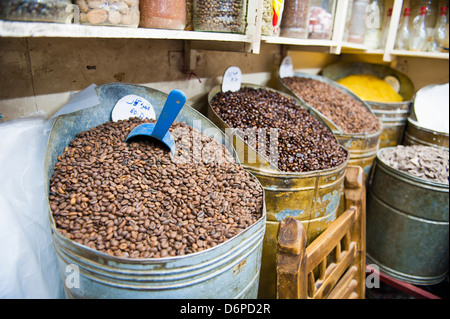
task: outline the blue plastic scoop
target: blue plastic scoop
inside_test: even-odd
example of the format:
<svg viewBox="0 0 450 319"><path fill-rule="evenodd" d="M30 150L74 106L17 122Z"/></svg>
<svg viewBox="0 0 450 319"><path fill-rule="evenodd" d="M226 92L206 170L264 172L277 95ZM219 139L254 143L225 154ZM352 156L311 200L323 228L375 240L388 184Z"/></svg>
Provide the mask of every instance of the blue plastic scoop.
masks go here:
<svg viewBox="0 0 450 319"><path fill-rule="evenodd" d="M141 124L132 130L127 137L125 141L126 142L131 138L137 136L148 136L156 139L167 145L173 155L175 151L175 143L172 135L168 131L175 119L186 102L186 95L181 90L172 90L167 99L156 124L150 123Z"/></svg>

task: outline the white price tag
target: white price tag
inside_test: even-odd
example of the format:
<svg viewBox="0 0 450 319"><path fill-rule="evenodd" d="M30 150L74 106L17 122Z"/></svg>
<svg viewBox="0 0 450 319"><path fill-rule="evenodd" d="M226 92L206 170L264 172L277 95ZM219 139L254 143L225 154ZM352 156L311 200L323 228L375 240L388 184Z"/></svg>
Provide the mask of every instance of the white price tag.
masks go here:
<svg viewBox="0 0 450 319"><path fill-rule="evenodd" d="M280 77L282 78L286 77L290 77L294 76L293 65L292 59L290 56L286 56L283 60L280 66L279 73Z"/></svg>
<svg viewBox="0 0 450 319"><path fill-rule="evenodd" d="M153 107L150 102L143 98L139 96L135 95L126 95L119 100L116 104L112 112L112 120L115 122L133 117L138 117L142 119L156 119L156 115Z"/></svg>
<svg viewBox="0 0 450 319"><path fill-rule="evenodd" d="M235 92L239 90L241 86L241 82L242 74L240 68L234 66L230 66L226 71L223 78L222 87L222 92L225 92L230 91Z"/></svg>

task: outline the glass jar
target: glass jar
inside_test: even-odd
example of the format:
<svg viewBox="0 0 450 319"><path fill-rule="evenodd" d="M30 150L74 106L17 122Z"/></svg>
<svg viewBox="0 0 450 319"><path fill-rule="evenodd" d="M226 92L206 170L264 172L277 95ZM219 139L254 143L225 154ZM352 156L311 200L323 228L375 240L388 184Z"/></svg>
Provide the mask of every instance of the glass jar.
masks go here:
<svg viewBox="0 0 450 319"><path fill-rule="evenodd" d="M185 30L188 31L192 31L194 30L193 23L193 0L186 0L186 23Z"/></svg>
<svg viewBox="0 0 450 319"><path fill-rule="evenodd" d="M183 30L186 25L186 0L140 0L140 27L148 28L169 29Z"/></svg>
<svg viewBox="0 0 450 319"><path fill-rule="evenodd" d="M309 20L309 16L310 0L285 0L283 15L280 27L281 31L280 35L284 37L299 38L304 39L308 38L309 29L308 24Z"/></svg>
<svg viewBox="0 0 450 319"><path fill-rule="evenodd" d="M309 32L308 39L322 39L327 40L331 39L333 27L335 4L335 0L311 0L310 12L309 17Z"/></svg>
<svg viewBox="0 0 450 319"><path fill-rule="evenodd" d="M262 22L261 31L262 35L271 36L273 35L273 13L274 15L273 8L273 0L264 0L263 3L263 7Z"/></svg>
<svg viewBox="0 0 450 319"><path fill-rule="evenodd" d="M246 21L247 0L194 0L194 17L193 22L195 31L208 31L217 32L240 33L245 33Z"/></svg>
<svg viewBox="0 0 450 319"><path fill-rule="evenodd" d="M0 3L0 18L5 20L22 21L52 22L67 23L71 23L73 15L73 7L70 0L2 0Z"/></svg>
<svg viewBox="0 0 450 319"><path fill-rule="evenodd" d="M80 24L113 26L136 27L139 25L139 0L108 0L110 1L102 0L74 0L75 4L78 5L80 12Z"/></svg>
<svg viewBox="0 0 450 319"><path fill-rule="evenodd" d="M369 4L369 0L355 0L352 5L351 18L349 25L348 36L346 41L354 43L362 44L364 41L366 26L366 10Z"/></svg>

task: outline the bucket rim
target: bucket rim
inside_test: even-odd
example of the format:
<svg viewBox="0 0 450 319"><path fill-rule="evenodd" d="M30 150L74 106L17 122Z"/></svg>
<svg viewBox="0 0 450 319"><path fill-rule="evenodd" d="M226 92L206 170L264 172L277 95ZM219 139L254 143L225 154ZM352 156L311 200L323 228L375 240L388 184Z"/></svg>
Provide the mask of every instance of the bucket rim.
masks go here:
<svg viewBox="0 0 450 319"><path fill-rule="evenodd" d="M397 146L393 146L391 147L386 147L378 150L377 154L376 159L379 165L388 170L394 173L407 180L416 182L420 184L424 184L429 186L436 187L445 192L449 192L449 184L442 183L435 181L427 180L407 173L394 168L390 166L381 159L382 153L397 148ZM425 147L434 148L431 146L429 146L421 145ZM404 146L407 147L409 146Z"/></svg>

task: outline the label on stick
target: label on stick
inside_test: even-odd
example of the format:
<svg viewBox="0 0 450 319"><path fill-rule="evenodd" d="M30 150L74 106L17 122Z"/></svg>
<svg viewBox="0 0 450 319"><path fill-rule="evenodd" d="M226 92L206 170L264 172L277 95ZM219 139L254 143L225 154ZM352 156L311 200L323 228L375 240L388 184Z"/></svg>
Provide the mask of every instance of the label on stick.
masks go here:
<svg viewBox="0 0 450 319"><path fill-rule="evenodd" d="M115 122L133 117L138 117L142 119L156 119L156 115L153 107L151 103L144 98L136 95L126 95L119 100L116 104L112 112L112 120Z"/></svg>
<svg viewBox="0 0 450 319"><path fill-rule="evenodd" d="M241 86L241 83L242 73L239 67L231 66L225 72L222 83L222 92L225 92L230 91L235 92L239 90Z"/></svg>

